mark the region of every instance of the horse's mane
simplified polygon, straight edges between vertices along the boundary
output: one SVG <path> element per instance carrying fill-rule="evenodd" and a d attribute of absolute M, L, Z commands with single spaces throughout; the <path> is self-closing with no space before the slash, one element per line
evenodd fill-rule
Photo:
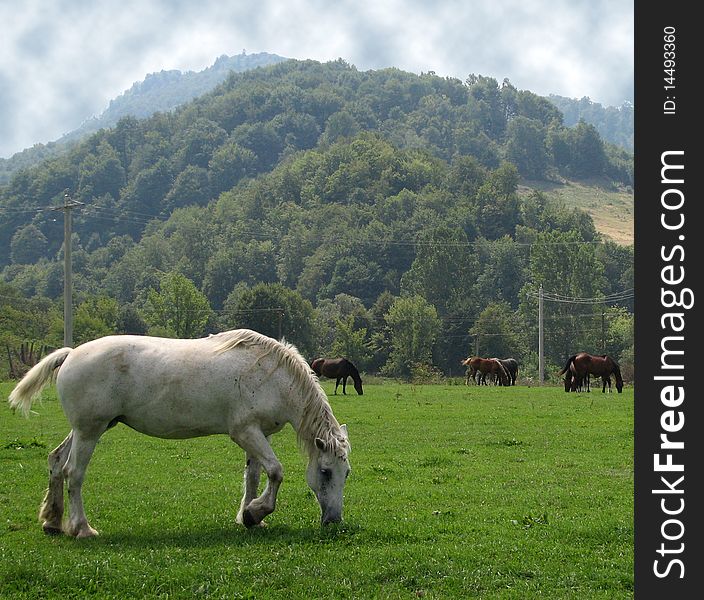
<path fill-rule="evenodd" d="M 333 413 L 326 396 L 317 377 L 305 359 L 293 344 L 283 341 L 279 341 L 249 329 L 238 329 L 213 335 L 220 342 L 216 346 L 214 352 L 221 353 L 229 351 L 240 345 L 247 346 L 258 346 L 266 350 L 259 358 L 273 354 L 278 364 L 282 364 L 293 376 L 294 382 L 301 390 L 304 404 L 302 421 L 297 431 L 298 444 L 311 456 L 316 447 L 315 442 L 316 438 L 321 439 L 327 448 L 341 458 L 345 457 L 350 450 L 349 443 Z"/>
<path fill-rule="evenodd" d="M 350 369 L 351 375 L 353 379 L 357 380 L 361 379 L 359 372 L 355 365 L 350 361 L 347 359 L 345 359 Z"/>

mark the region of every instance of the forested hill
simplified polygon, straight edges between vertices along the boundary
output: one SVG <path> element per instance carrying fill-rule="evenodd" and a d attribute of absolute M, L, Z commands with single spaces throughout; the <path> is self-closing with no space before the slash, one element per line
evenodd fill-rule
<path fill-rule="evenodd" d="M 606 107 L 586 97 L 580 99 L 568 98 L 550 94 L 549 98 L 563 113 L 565 126 L 574 126 L 581 120 L 594 125 L 604 140 L 633 152 L 634 146 L 634 105 L 626 101 L 619 107 L 610 106 Z"/>
<path fill-rule="evenodd" d="M 277 55 L 263 52 L 248 55 L 244 53 L 236 56 L 221 56 L 209 67 L 201 71 L 186 71 L 172 70 L 149 74 L 142 82 L 138 82 L 119 96 L 111 101 L 107 109 L 98 117 L 88 120 L 78 129 L 64 137 L 68 140 L 77 139 L 100 129 L 114 126 L 121 118 L 129 116 L 144 118 L 158 112 L 167 112 L 211 90 L 227 78 L 231 72 L 238 73 L 261 67 L 279 63 L 288 59 Z"/>
<path fill-rule="evenodd" d="M 62 297 L 62 215 L 47 208 L 63 203 L 65 191 L 84 206 L 74 211 L 73 260 L 77 302 L 76 333 L 78 341 L 113 331 L 139 331 L 181 336 L 245 325 L 271 335 L 283 334 L 305 352 L 346 351 L 368 369 L 407 375 L 415 364 L 432 364 L 450 372 L 473 339 L 482 338 L 493 356 L 509 351 L 529 361 L 534 334 L 535 292 L 539 283 L 568 297 L 606 297 L 610 323 L 620 323 L 617 333 L 607 332 L 615 353 L 628 348 L 628 292 L 632 285 L 632 249 L 601 241 L 588 214 L 552 203 L 540 192 L 518 194 L 520 178 L 588 177 L 631 185 L 632 157 L 604 143 L 592 126 L 563 127 L 560 112 L 546 99 L 478 75 L 463 81 L 426 74 L 418 76 L 394 69 L 360 72 L 346 63 L 288 62 L 231 76 L 216 89 L 174 111 L 143 119 L 127 118 L 77 144 L 68 153 L 16 174 L 0 192 L 0 253 L 5 311 L 33 310 L 32 316 L 0 317 L 0 334 L 10 338 L 57 339 L 52 301 Z M 555 325 L 546 336 L 549 358 L 557 363 L 571 349 L 598 345 L 589 306 L 575 311 L 556 305 Z M 406 344 L 399 340 L 409 318 L 422 326 Z M 188 297 L 190 303 L 175 321 L 168 311 Z M 35 297 L 40 309 L 18 299 Z"/>

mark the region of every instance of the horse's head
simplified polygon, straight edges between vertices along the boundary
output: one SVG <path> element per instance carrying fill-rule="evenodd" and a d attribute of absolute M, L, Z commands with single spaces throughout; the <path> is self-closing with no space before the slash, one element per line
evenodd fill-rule
<path fill-rule="evenodd" d="M 306 473 L 306 481 L 315 494 L 321 508 L 321 521 L 323 525 L 340 522 L 342 518 L 343 502 L 343 491 L 346 480 L 351 470 L 347 456 L 350 449 L 346 424 L 340 426 L 342 438 L 334 438 L 327 442 L 319 438 L 315 439 L 316 451 L 310 457 Z"/>
<path fill-rule="evenodd" d="M 623 385 L 623 380 L 621 375 L 620 368 L 616 363 L 614 366 L 614 373 L 616 386 L 618 393 L 622 393 Z"/>
<path fill-rule="evenodd" d="M 354 379 L 354 387 L 358 394 L 359 395 L 363 395 L 363 390 L 362 383 L 361 379 Z"/>
<path fill-rule="evenodd" d="M 564 385 L 565 392 L 569 392 L 571 391 L 572 383 L 572 374 L 569 369 L 565 372 Z"/>
<path fill-rule="evenodd" d="M 319 376 L 321 375 L 321 370 L 323 359 L 318 358 L 311 361 L 309 366 L 310 366 L 314 373 Z"/>

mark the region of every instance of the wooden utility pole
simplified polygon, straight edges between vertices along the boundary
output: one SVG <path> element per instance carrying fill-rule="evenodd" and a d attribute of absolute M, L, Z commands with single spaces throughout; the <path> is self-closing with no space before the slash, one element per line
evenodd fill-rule
<path fill-rule="evenodd" d="M 539 290 L 538 316 L 539 334 L 538 342 L 539 346 L 539 384 L 543 386 L 544 380 L 544 338 L 543 315 L 543 288 L 541 283 Z"/>
<path fill-rule="evenodd" d="M 83 203 L 72 200 L 67 192 L 65 193 L 63 205 L 52 210 L 60 210 L 64 212 L 64 346 L 73 347 L 73 323 L 72 300 L 72 264 L 71 247 L 72 225 L 72 209 L 83 205 Z"/>

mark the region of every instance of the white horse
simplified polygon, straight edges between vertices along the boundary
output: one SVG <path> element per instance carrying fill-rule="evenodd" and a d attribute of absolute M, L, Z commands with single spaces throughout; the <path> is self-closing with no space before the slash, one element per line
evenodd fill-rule
<path fill-rule="evenodd" d="M 98 535 L 85 518 L 81 492 L 85 471 L 101 434 L 121 422 L 144 434 L 164 438 L 186 438 L 225 433 L 246 451 L 244 491 L 236 521 L 248 527 L 259 525 L 275 508 L 277 493 L 283 479 L 283 470 L 267 439 L 290 422 L 309 459 L 305 478 L 320 503 L 322 524 L 341 521 L 344 483 L 350 471 L 348 456 L 350 448 L 346 426 L 339 424 L 315 375 L 294 346 L 243 328 L 199 339 L 169 339 L 141 336 L 107 336 L 74 348 L 62 348 L 50 354 L 29 371 L 9 396 L 10 406 L 28 415 L 33 401 L 55 373 L 58 396 L 72 430 L 61 444 L 49 454 L 49 486 L 39 514 L 46 533 L 65 533 L 78 538 Z M 64 505 L 64 478 L 68 482 L 69 520 L 62 528 Z M 262 494 L 257 498 L 261 470 L 266 473 L 268 482 Z"/>

